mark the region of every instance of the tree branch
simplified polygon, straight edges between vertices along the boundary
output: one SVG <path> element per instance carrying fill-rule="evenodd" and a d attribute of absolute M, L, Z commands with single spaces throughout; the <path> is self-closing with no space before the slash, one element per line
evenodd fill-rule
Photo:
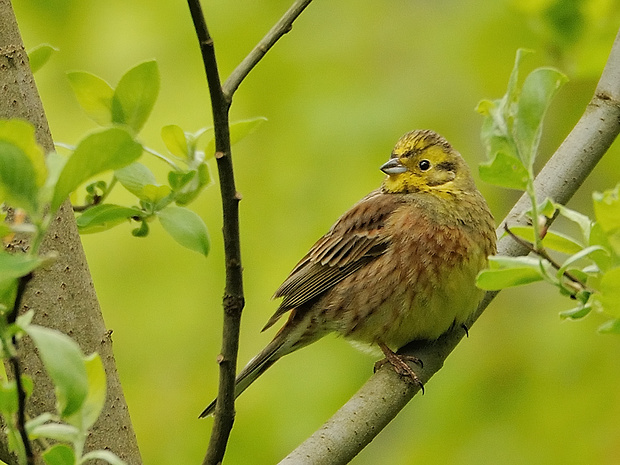
<path fill-rule="evenodd" d="M 420 389 L 401 377 L 388 367 L 377 371 L 343 407 L 315 433 L 279 463 L 284 464 L 345 464 L 358 454 L 398 413 Z M 620 131 L 620 31 L 615 40 L 607 63 L 593 97 L 579 121 L 536 178 L 535 186 L 538 199 L 549 197 L 564 205 L 573 195 L 608 149 Z M 443 366 L 444 361 L 464 336 L 464 331 L 459 327 L 432 343 L 408 345 L 400 352 L 418 357 L 424 361 L 424 368 L 415 370 L 421 381 L 425 383 Z M 499 237 L 503 232 L 503 223 L 525 224 L 523 213 L 531 208 L 527 195 L 523 195 L 509 213 L 497 230 Z M 514 256 L 526 254 L 528 250 L 508 237 L 504 237 L 498 244 L 498 254 Z M 467 326 L 471 327 L 498 292 L 488 292 Z"/>
<path fill-rule="evenodd" d="M 200 46 L 210 94 L 215 136 L 216 157 L 220 182 L 220 191 L 222 201 L 226 280 L 223 302 L 224 310 L 222 347 L 218 360 L 220 368 L 218 395 L 214 422 L 204 464 L 216 464 L 222 461 L 234 419 L 234 386 L 236 371 L 240 323 L 244 302 L 240 246 L 238 205 L 241 197 L 236 191 L 230 145 L 229 120 L 228 112 L 230 104 L 222 92 L 213 41 L 209 33 L 199 0 L 188 0 L 188 4 Z"/>
<path fill-rule="evenodd" d="M 223 92 L 227 100 L 230 102 L 234 93 L 247 75 L 282 36 L 290 31 L 295 20 L 313 0 L 297 0 L 264 37 L 234 70 L 224 83 Z"/>
<path fill-rule="evenodd" d="M 188 4 L 200 46 L 210 94 L 215 137 L 215 157 L 217 161 L 223 212 L 223 228 L 225 255 L 226 281 L 223 303 L 224 311 L 222 348 L 218 360 L 220 367 L 220 374 L 215 418 L 207 451 L 203 464 L 216 464 L 222 461 L 234 420 L 235 382 L 241 314 L 244 306 L 244 301 L 239 233 L 239 208 L 240 194 L 236 191 L 231 150 L 229 126 L 229 110 L 233 95 L 243 80 L 269 50 L 286 32 L 290 31 L 293 22 L 312 0 L 298 0 L 293 5 L 233 72 L 222 88 L 221 85 L 213 41 L 209 33 L 199 0 L 188 0 Z"/>

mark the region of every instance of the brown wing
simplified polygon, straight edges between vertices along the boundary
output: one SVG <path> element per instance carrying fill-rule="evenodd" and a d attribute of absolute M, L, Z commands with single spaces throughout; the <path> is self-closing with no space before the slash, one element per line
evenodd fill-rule
<path fill-rule="evenodd" d="M 385 252 L 390 242 L 390 237 L 384 233 L 384 225 L 387 218 L 400 204 L 400 196 L 382 193 L 378 190 L 372 192 L 346 212 L 310 250 L 306 256 L 300 261 L 276 292 L 274 298 L 283 297 L 282 303 L 263 329 L 269 328 L 286 312 L 307 303 L 321 295 L 346 277 Z"/>

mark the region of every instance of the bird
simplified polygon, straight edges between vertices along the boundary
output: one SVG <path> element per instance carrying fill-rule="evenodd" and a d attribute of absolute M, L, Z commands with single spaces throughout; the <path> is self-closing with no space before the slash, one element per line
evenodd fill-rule
<path fill-rule="evenodd" d="M 386 176 L 379 188 L 369 193 L 341 216 L 323 237 L 319 239 L 293 269 L 273 297 L 283 299 L 263 329 L 267 330 L 288 312 L 288 318 L 271 342 L 243 368 L 236 378 L 235 398 L 281 357 L 308 345 L 333 332 L 356 343 L 380 348 L 386 358 L 382 363 L 390 363 L 398 373 L 409 377 L 423 388 L 413 369 L 406 362 L 406 358 L 394 351 L 413 341 L 435 340 L 454 327 L 463 326 L 476 309 L 485 292 L 475 286 L 476 275 L 488 265 L 488 257 L 496 253 L 496 237 L 494 219 L 484 198 L 477 188 L 466 162 L 447 140 L 432 130 L 415 130 L 407 133 L 398 140 L 388 160 L 380 168 Z M 200 415 L 201 419 L 215 412 L 215 400 Z"/>

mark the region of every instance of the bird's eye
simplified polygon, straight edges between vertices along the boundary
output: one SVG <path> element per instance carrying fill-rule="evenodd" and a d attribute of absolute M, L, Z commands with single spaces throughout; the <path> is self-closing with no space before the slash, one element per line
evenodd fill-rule
<path fill-rule="evenodd" d="M 418 165 L 421 171 L 426 171 L 430 169 L 431 168 L 431 164 L 429 160 L 425 159 L 424 159 L 420 161 Z"/>

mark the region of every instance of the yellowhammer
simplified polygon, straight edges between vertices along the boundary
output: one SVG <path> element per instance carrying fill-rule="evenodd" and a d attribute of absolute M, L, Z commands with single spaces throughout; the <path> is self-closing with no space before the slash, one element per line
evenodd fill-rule
<path fill-rule="evenodd" d="M 417 382 L 416 374 L 393 351 L 414 340 L 434 340 L 456 325 L 462 325 L 476 308 L 483 294 L 474 284 L 477 273 L 486 266 L 488 256 L 494 254 L 496 238 L 493 218 L 484 199 L 477 189 L 465 161 L 444 138 L 429 130 L 417 130 L 406 134 L 397 142 L 390 159 L 380 168 L 387 175 L 380 188 L 370 193 L 343 215 L 296 266 L 274 295 L 283 299 L 279 307 L 263 329 L 269 328 L 286 313 L 290 313 L 287 321 L 274 338 L 239 374 L 236 381 L 237 396 L 278 359 L 333 332 L 355 341 L 379 346 L 398 372 L 409 375 Z M 201 413 L 202 418 L 214 411 L 214 401 Z"/>

